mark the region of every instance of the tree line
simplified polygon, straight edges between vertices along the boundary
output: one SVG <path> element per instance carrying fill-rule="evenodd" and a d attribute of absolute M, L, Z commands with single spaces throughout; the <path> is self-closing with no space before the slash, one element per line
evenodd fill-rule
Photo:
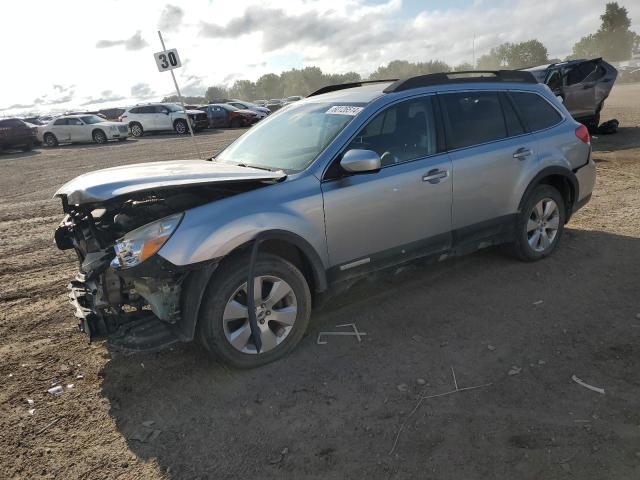
<path fill-rule="evenodd" d="M 555 58 L 549 58 L 548 49 L 537 38 L 517 43 L 506 42 L 495 47 L 478 59 L 475 66 L 470 63 L 464 63 L 453 66 L 439 60 L 431 60 L 424 62 L 410 62 L 403 60 L 395 60 L 379 67 L 366 78 L 355 72 L 337 74 L 325 73 L 320 68 L 312 66 L 301 69 L 291 69 L 278 74 L 271 73 L 263 75 L 255 82 L 248 80 L 236 80 L 231 87 L 220 85 L 209 87 L 203 96 L 185 98 L 185 103 L 202 103 L 231 98 L 248 100 L 282 98 L 293 95 L 306 95 L 326 85 L 367 80 L 393 79 L 422 74 L 453 71 L 511 69 L 522 68 L 562 61 Z M 626 8 L 619 6 L 617 2 L 606 3 L 605 11 L 601 16 L 601 27 L 594 33 L 583 37 L 573 46 L 572 54 L 566 59 L 603 57 L 610 61 L 628 60 L 634 51 L 640 51 L 640 36 L 630 30 L 631 21 Z M 167 97 L 162 101 L 176 101 L 177 97 Z"/>

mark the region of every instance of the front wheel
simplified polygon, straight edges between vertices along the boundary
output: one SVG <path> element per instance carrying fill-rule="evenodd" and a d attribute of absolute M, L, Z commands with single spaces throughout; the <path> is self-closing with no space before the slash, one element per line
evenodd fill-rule
<path fill-rule="evenodd" d="M 186 134 L 187 130 L 188 130 L 188 126 L 185 120 L 177 120 L 174 125 L 174 128 L 177 134 Z"/>
<path fill-rule="evenodd" d="M 52 133 L 46 133 L 43 138 L 44 144 L 48 147 L 54 147 L 58 145 L 58 141 L 54 134 Z"/>
<path fill-rule="evenodd" d="M 311 295 L 305 277 L 294 265 L 278 256 L 263 254 L 257 260 L 254 271 L 256 316 L 263 348 L 258 354 L 252 337 L 248 318 L 247 301 L 247 282 L 249 255 L 242 255 L 226 260 L 214 274 L 214 278 L 206 289 L 200 312 L 199 327 L 201 341 L 207 349 L 227 363 L 238 368 L 254 368 L 279 359 L 291 351 L 301 339 L 308 325 L 311 311 Z"/>
<path fill-rule="evenodd" d="M 528 196 L 517 219 L 516 226 L 516 240 L 514 244 L 515 253 L 522 261 L 536 261 L 548 256 L 556 249 L 563 232 L 566 216 L 564 199 L 558 190 L 552 186 L 543 184 L 536 187 Z"/>
<path fill-rule="evenodd" d="M 102 144 L 106 143 L 108 139 L 107 138 L 106 134 L 101 130 L 97 130 L 93 132 L 93 138 L 94 142 L 98 144 Z"/>
<path fill-rule="evenodd" d="M 131 134 L 135 137 L 142 137 L 143 133 L 143 128 L 141 124 L 136 122 L 130 124 L 130 128 Z"/>

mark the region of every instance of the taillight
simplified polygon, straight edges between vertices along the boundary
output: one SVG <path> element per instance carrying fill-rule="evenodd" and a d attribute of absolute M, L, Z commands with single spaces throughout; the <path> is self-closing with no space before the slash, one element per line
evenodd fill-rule
<path fill-rule="evenodd" d="M 576 137 L 586 144 L 590 144 L 590 137 L 589 132 L 586 126 L 584 125 L 580 125 L 577 129 L 576 127 L 575 133 Z"/>

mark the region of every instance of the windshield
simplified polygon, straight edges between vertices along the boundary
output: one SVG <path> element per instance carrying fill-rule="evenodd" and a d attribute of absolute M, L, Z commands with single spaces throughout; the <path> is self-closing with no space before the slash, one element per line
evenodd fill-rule
<path fill-rule="evenodd" d="M 89 116 L 84 116 L 80 117 L 82 121 L 86 124 L 93 124 L 100 123 L 105 121 L 104 119 L 96 115 L 87 115 Z"/>
<path fill-rule="evenodd" d="M 299 103 L 291 105 L 268 117 L 239 138 L 216 157 L 216 161 L 295 172 L 304 170 L 336 136 L 363 108 L 363 103 Z"/>
<path fill-rule="evenodd" d="M 165 106 L 170 112 L 174 112 L 183 111 L 183 107 L 180 106 L 175 104 L 166 104 Z"/>

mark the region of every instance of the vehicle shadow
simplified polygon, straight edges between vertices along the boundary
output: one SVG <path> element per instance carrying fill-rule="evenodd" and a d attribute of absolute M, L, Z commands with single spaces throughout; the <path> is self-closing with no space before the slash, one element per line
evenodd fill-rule
<path fill-rule="evenodd" d="M 103 393 L 110 405 L 110 412 L 129 449 L 143 461 L 155 460 L 165 478 L 377 478 L 381 475 L 420 478 L 424 469 L 450 463 L 446 459 L 459 458 L 460 478 L 472 478 L 479 470 L 488 474 L 522 462 L 522 450 L 513 446 L 512 435 L 539 430 L 556 439 L 548 448 L 557 456 L 571 457 L 579 478 L 596 478 L 602 468 L 628 465 L 620 456 L 634 453 L 618 436 L 588 431 L 564 420 L 567 411 L 600 412 L 593 399 L 569 381 L 572 371 L 581 369 L 620 392 L 638 392 L 637 354 L 633 353 L 640 331 L 631 324 L 636 312 L 628 301 L 638 283 L 637 261 L 640 239 L 601 232 L 567 229 L 560 248 L 552 257 L 534 264 L 518 262 L 496 248 L 440 263 L 372 276 L 333 300 L 331 306 L 313 314 L 308 334 L 287 358 L 255 370 L 232 370 L 208 357 L 193 344 L 152 355 L 113 356 L 101 373 Z M 493 382 L 492 388 L 429 403 L 409 423 L 398 446 L 402 461 L 388 453 L 400 424 L 414 405 L 419 391 L 431 394 L 450 390 L 452 364 L 462 386 Z M 326 345 L 316 345 L 318 332 L 351 322 L 368 334 L 360 344 L 352 337 L 330 337 Z M 531 451 L 533 473 L 522 478 L 554 478 L 558 462 L 547 462 L 544 452 Z M 625 417 L 625 403 L 608 402 L 601 416 L 611 423 Z M 516 378 L 506 375 L 511 365 L 527 366 L 542 359 L 551 364 L 539 373 L 531 367 Z M 425 387 L 415 386 L 419 376 L 428 380 Z M 590 445 L 597 443 L 598 455 L 595 460 Z"/>
<path fill-rule="evenodd" d="M 61 144 L 57 146 L 53 147 L 45 147 L 43 146 L 39 148 L 53 151 L 58 150 L 90 149 L 96 149 L 108 147 L 122 147 L 131 144 L 137 143 L 139 141 L 134 137 L 128 137 L 126 141 L 121 141 L 113 140 L 102 144 L 92 143 L 69 143 Z"/>
<path fill-rule="evenodd" d="M 616 134 L 597 134 L 592 137 L 592 147 L 594 152 L 606 152 L 640 148 L 640 127 L 620 127 Z"/>
<path fill-rule="evenodd" d="M 24 152 L 18 149 L 14 150 L 8 149 L 4 150 L 0 150 L 0 159 L 15 159 L 32 157 L 41 153 L 36 149 L 40 147 L 35 147 L 31 151 Z"/>

